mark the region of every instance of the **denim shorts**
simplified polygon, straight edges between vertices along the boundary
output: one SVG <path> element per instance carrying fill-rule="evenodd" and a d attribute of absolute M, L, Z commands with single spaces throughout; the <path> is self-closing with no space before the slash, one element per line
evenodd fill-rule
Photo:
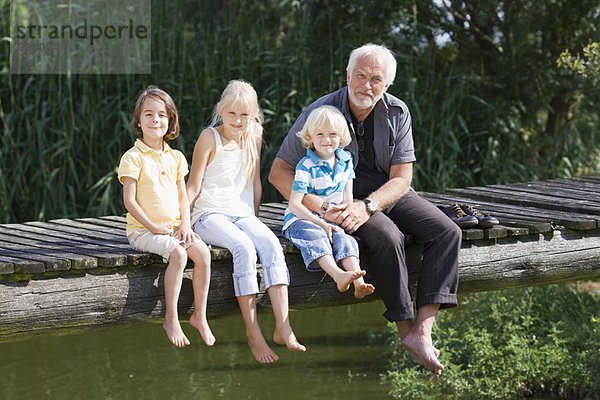
<path fill-rule="evenodd" d="M 348 257 L 353 256 L 359 259 L 359 248 L 356 239 L 346 233 L 342 230 L 337 231 L 333 231 L 333 243 L 330 242 L 324 230 L 313 222 L 305 220 L 299 219 L 291 224 L 284 232 L 284 236 L 291 241 L 293 245 L 299 249 L 303 258 L 307 270 L 313 272 L 320 272 L 322 270 L 315 261 L 319 258 L 325 255 L 331 255 L 337 263 Z"/>

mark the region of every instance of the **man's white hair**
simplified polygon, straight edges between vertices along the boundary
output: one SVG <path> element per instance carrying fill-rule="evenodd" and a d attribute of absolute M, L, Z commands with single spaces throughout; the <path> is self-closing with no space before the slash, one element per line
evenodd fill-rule
<path fill-rule="evenodd" d="M 392 85 L 396 74 L 397 64 L 394 55 L 388 48 L 383 45 L 378 45 L 371 43 L 366 44 L 353 50 L 350 54 L 346 71 L 348 75 L 351 75 L 355 68 L 358 60 L 366 56 L 374 55 L 383 61 L 385 65 L 386 84 Z"/>

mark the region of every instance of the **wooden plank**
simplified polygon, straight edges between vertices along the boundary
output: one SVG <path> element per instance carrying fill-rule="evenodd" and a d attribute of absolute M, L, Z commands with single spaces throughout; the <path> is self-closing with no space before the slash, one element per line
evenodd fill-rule
<path fill-rule="evenodd" d="M 81 221 L 82 220 L 58 219 L 48 221 L 56 226 L 63 226 L 79 230 L 79 231 L 83 230 L 88 232 L 88 235 L 92 235 L 96 236 L 96 233 L 101 234 L 105 236 L 109 236 L 109 239 L 115 239 L 121 241 L 127 242 L 124 230 L 115 228 L 98 226 L 98 225 Z"/>
<path fill-rule="evenodd" d="M 0 257 L 0 275 L 4 275 L 13 274 L 15 271 L 15 266 L 13 262 L 8 258 L 1 256 Z"/>
<path fill-rule="evenodd" d="M 429 194 L 429 193 L 422 196 L 434 204 L 446 206 L 450 204 L 459 203 L 466 203 L 474 206 L 481 211 L 487 214 L 489 209 L 495 210 L 488 213 L 498 218 L 500 222 L 503 226 L 517 228 L 524 228 L 528 230 L 526 234 L 535 233 L 542 233 L 551 232 L 553 228 L 552 224 L 545 219 L 520 215 L 515 215 L 514 213 L 498 212 L 503 206 L 498 206 L 494 203 L 477 202 L 472 199 L 464 197 L 458 197 L 445 195 Z M 516 232 L 524 232 L 522 229 Z"/>
<path fill-rule="evenodd" d="M 69 259 L 64 258 L 60 258 L 56 256 L 31 252 L 26 254 L 21 251 L 15 251 L 14 249 L 8 248 L 3 244 L 0 244 L 0 253 L 4 256 L 12 257 L 17 259 L 37 261 L 43 263 L 45 267 L 45 271 L 63 271 L 71 269 L 71 263 Z"/>
<path fill-rule="evenodd" d="M 33 332 L 41 333 L 67 326 L 87 326 L 125 322 L 133 319 L 161 317 L 164 313 L 164 300 L 163 287 L 164 267 L 148 266 L 129 269 L 126 273 L 102 274 L 87 274 L 79 278 L 59 278 L 0 284 L 0 313 L 2 320 L 0 327 L 0 341 L 9 340 L 16 335 Z M 575 279 L 592 279 L 600 276 L 600 232 L 583 232 L 579 236 L 541 235 L 535 240 L 462 248 L 460 254 L 460 293 L 524 286 Z M 322 273 L 309 273 L 304 267 L 299 254 L 287 254 L 286 259 L 292 282 L 289 289 L 290 308 L 320 307 L 326 304 L 341 304 L 357 302 L 350 292 L 339 293 L 330 278 Z M 229 261 L 217 261 L 213 264 L 208 309 L 209 318 L 240 312 L 233 292 L 231 273 L 232 268 Z M 179 307 L 181 314 L 189 314 L 193 308 L 191 277 L 192 271 L 188 269 L 185 273 Z M 411 288 L 414 289 L 419 260 L 419 251 L 413 246 L 406 250 L 411 267 Z M 268 297 L 262 287 L 257 301 L 261 308 L 269 307 Z M 366 301 L 378 299 L 375 294 Z"/>
<path fill-rule="evenodd" d="M 424 197 L 435 204 L 445 204 L 462 203 L 472 205 L 483 213 L 492 215 L 504 220 L 519 222 L 530 221 L 528 222 L 551 224 L 543 229 L 537 228 L 536 232 L 544 232 L 553 230 L 553 226 L 560 225 L 570 229 L 583 230 L 594 229 L 600 226 L 600 217 L 591 215 L 575 214 L 562 211 L 551 211 L 544 209 L 514 205 L 505 205 L 491 202 L 481 201 L 477 201 L 464 197 L 447 195 L 431 194 L 424 194 Z"/>
<path fill-rule="evenodd" d="M 11 243 L 4 241 L 0 244 L 1 248 L 5 250 L 7 255 L 9 250 L 16 258 L 27 257 L 31 255 L 36 254 L 40 256 L 58 259 L 64 259 L 70 261 L 70 269 L 86 269 L 95 268 L 98 266 L 98 262 L 96 258 L 79 254 L 73 253 L 61 248 L 57 249 L 53 249 L 40 247 L 33 247 L 26 244 Z M 14 254 L 20 254 L 18 257 Z"/>
<path fill-rule="evenodd" d="M 116 233 L 109 233 L 96 230 L 90 231 L 80 224 L 75 223 L 71 224 L 67 223 L 62 224 L 57 222 L 59 220 L 54 220 L 47 222 L 28 222 L 25 224 L 37 227 L 45 228 L 49 230 L 70 234 L 75 237 L 85 238 L 88 240 L 92 240 L 96 241 L 102 240 L 103 243 L 108 244 L 122 244 L 129 245 L 127 238 L 123 235 Z M 67 220 L 62 220 L 66 222 Z"/>
<path fill-rule="evenodd" d="M 525 193 L 538 194 L 544 196 L 548 196 L 559 199 L 558 201 L 564 200 L 568 201 L 579 200 L 585 201 L 597 206 L 600 204 L 589 192 L 585 192 L 577 189 L 567 188 L 550 187 L 543 185 L 532 183 L 517 183 L 509 185 L 489 185 L 487 187 L 513 191 L 521 191 Z"/>
<path fill-rule="evenodd" d="M 45 264 L 39 261 L 15 258 L 4 255 L 0 255 L 0 274 L 3 274 L 2 269 L 2 265 L 6 264 L 10 264 L 12 266 L 9 272 L 4 272 L 4 274 L 11 273 L 37 274 L 45 272 Z"/>
<path fill-rule="evenodd" d="M 564 188 L 568 189 L 577 190 L 590 194 L 590 196 L 595 196 L 600 195 L 600 185 L 576 178 L 570 179 L 554 179 L 546 181 L 537 181 L 533 183 L 539 185 L 544 185 L 548 187 L 553 187 Z"/>
<path fill-rule="evenodd" d="M 448 189 L 448 192 L 472 199 L 492 201 L 500 203 L 511 204 L 534 207 L 545 209 L 566 211 L 576 213 L 581 212 L 593 215 L 600 215 L 600 207 L 586 201 L 566 202 L 551 196 L 545 196 L 515 191 L 482 187 L 477 188 L 457 189 Z"/>
<path fill-rule="evenodd" d="M 9 243 L 20 245 L 24 248 L 43 249 L 59 253 L 70 254 L 76 254 L 96 259 L 95 266 L 88 265 L 81 268 L 92 268 L 96 266 L 109 267 L 123 266 L 127 265 L 127 256 L 113 252 L 105 251 L 101 247 L 88 245 L 71 241 L 63 241 L 58 243 L 54 242 L 46 242 L 45 238 L 39 239 L 33 239 L 10 235 L 10 230 L 0 226 L 0 242 Z M 77 269 L 77 263 L 71 266 Z"/>
<path fill-rule="evenodd" d="M 125 235 L 126 228 L 126 224 L 125 220 L 121 221 L 104 218 L 78 218 L 74 220 L 101 226 L 116 229 L 122 232 L 123 235 Z"/>
<path fill-rule="evenodd" d="M 125 244 L 121 241 L 117 242 L 99 239 L 88 236 L 83 236 L 80 232 L 67 229 L 63 229 L 52 224 L 41 222 L 30 222 L 23 224 L 8 224 L 3 226 L 8 227 L 15 232 L 23 232 L 29 236 L 33 235 L 36 237 L 45 237 L 46 241 L 61 240 L 67 240 L 71 241 L 76 245 L 82 244 L 102 247 L 110 251 L 118 251 L 126 256 L 128 265 L 138 265 L 147 264 L 156 257 L 153 255 L 136 251 L 125 241 Z"/>

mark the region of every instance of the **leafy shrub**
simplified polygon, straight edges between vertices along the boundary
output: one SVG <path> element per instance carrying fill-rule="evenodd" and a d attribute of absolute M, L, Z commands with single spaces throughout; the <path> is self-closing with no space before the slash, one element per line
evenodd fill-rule
<path fill-rule="evenodd" d="M 462 300 L 459 309 L 439 313 L 434 333 L 435 344 L 441 351 L 440 359 L 446 368 L 439 379 L 431 378 L 429 372 L 415 364 L 406 353 L 395 335 L 392 365 L 385 379 L 391 384 L 393 397 L 400 399 L 518 399 L 537 396 L 584 399 L 600 399 L 600 302 L 597 296 L 569 287 L 550 285 L 519 289 L 473 294 Z"/>

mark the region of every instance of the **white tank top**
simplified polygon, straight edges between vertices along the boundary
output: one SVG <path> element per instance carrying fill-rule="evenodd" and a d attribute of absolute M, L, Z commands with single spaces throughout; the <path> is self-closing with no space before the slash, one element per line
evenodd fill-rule
<path fill-rule="evenodd" d="M 211 127 L 216 143 L 215 157 L 206 168 L 200 192 L 191 214 L 192 227 L 200 216 L 208 212 L 214 212 L 231 216 L 247 216 L 254 215 L 254 205 L 253 186 L 251 181 L 249 181 L 243 168 L 242 156 L 242 150 L 238 148 L 231 150 L 224 150 L 221 137 L 217 130 Z"/>

